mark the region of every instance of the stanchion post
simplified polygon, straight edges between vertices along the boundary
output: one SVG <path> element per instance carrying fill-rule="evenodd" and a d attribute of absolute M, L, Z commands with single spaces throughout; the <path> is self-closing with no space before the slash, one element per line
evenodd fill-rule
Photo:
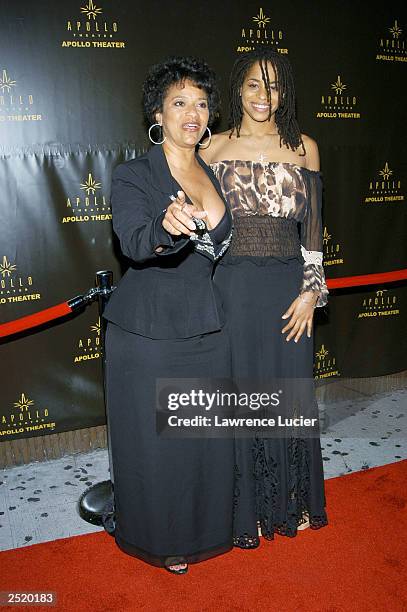
<path fill-rule="evenodd" d="M 102 370 L 103 386 L 104 402 L 106 414 L 107 441 L 108 447 L 110 478 L 111 482 L 114 484 L 113 462 L 112 458 L 111 447 L 108 406 L 106 390 L 106 352 L 105 347 L 106 321 L 102 316 L 106 305 L 112 291 L 113 277 L 112 271 L 105 270 L 96 272 L 96 285 L 98 289 L 98 301 L 100 321 L 100 328 L 102 351 Z"/>
<path fill-rule="evenodd" d="M 99 309 L 101 343 L 103 391 L 106 417 L 106 427 L 110 476 L 110 480 L 100 482 L 93 485 L 83 492 L 78 501 L 78 511 L 81 518 L 90 523 L 96 525 L 103 525 L 106 531 L 114 536 L 115 525 L 114 512 L 114 474 L 111 447 L 111 443 L 109 421 L 109 408 L 107 400 L 106 385 L 106 349 L 105 345 L 106 323 L 102 315 L 106 304 L 114 287 L 112 286 L 113 278 L 113 272 L 106 270 L 96 272 L 96 291 Z"/>

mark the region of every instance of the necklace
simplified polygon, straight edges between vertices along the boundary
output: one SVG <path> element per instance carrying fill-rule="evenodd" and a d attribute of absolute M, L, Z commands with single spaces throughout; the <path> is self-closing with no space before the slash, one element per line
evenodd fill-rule
<path fill-rule="evenodd" d="M 268 156 L 263 149 L 258 155 L 258 161 L 260 162 L 264 162 L 268 160 Z M 276 136 L 280 136 L 278 132 L 277 133 L 273 133 L 266 135 L 271 137 Z"/>

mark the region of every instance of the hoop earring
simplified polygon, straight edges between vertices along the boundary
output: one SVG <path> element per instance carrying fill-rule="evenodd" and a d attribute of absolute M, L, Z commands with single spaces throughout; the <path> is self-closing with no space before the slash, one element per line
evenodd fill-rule
<path fill-rule="evenodd" d="M 152 137 L 151 136 L 151 131 L 153 127 L 159 126 L 162 130 L 162 125 L 158 123 L 156 123 L 151 125 L 148 131 L 148 136 L 150 140 L 152 143 L 157 145 L 162 144 L 165 142 L 166 138 L 165 135 L 162 141 L 158 142 L 154 141 Z"/>
<path fill-rule="evenodd" d="M 208 126 L 206 129 L 208 131 L 209 135 L 209 140 L 205 147 L 200 142 L 198 146 L 205 149 L 209 147 L 211 141 L 212 135 L 210 130 Z"/>

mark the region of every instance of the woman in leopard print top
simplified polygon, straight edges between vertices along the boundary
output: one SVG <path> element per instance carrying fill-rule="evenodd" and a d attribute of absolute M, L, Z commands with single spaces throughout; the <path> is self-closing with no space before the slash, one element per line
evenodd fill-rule
<path fill-rule="evenodd" d="M 283 427 L 268 428 L 266 432 L 236 433 L 234 528 L 234 544 L 245 549 L 259 546 L 259 534 L 273 540 L 275 532 L 292 537 L 307 526 L 316 529 L 326 525 L 324 482 L 313 374 L 313 308 L 325 306 L 328 294 L 322 264 L 322 230 L 321 209 L 322 187 L 317 143 L 300 132 L 295 116 L 295 96 L 291 67 L 285 57 L 264 48 L 241 56 L 235 63 L 231 77 L 231 130 L 214 136 L 202 155 L 217 177 L 234 218 L 234 232 L 231 246 L 215 272 L 215 281 L 221 293 L 231 335 L 233 374 L 241 390 L 247 385 L 260 392 L 276 385 L 290 395 L 290 400 L 282 401 L 274 415 L 280 418 L 310 416 L 314 426 L 288 430 Z"/>

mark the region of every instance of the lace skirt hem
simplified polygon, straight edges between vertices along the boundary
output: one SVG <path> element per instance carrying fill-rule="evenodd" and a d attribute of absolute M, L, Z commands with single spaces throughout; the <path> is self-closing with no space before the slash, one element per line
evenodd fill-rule
<path fill-rule="evenodd" d="M 296 527 L 290 528 L 286 525 L 273 525 L 271 530 L 261 526 L 259 528 L 262 537 L 270 541 L 274 540 L 275 534 L 288 537 L 296 537 L 297 535 L 298 527 L 308 521 L 308 518 L 303 517 L 298 519 Z M 260 544 L 260 538 L 259 534 L 255 535 L 246 533 L 233 537 L 233 543 L 235 547 L 247 549 L 250 548 L 257 548 Z M 309 519 L 309 528 L 316 530 L 328 525 L 328 521 L 326 515 L 317 515 L 319 516 L 314 516 Z"/>

